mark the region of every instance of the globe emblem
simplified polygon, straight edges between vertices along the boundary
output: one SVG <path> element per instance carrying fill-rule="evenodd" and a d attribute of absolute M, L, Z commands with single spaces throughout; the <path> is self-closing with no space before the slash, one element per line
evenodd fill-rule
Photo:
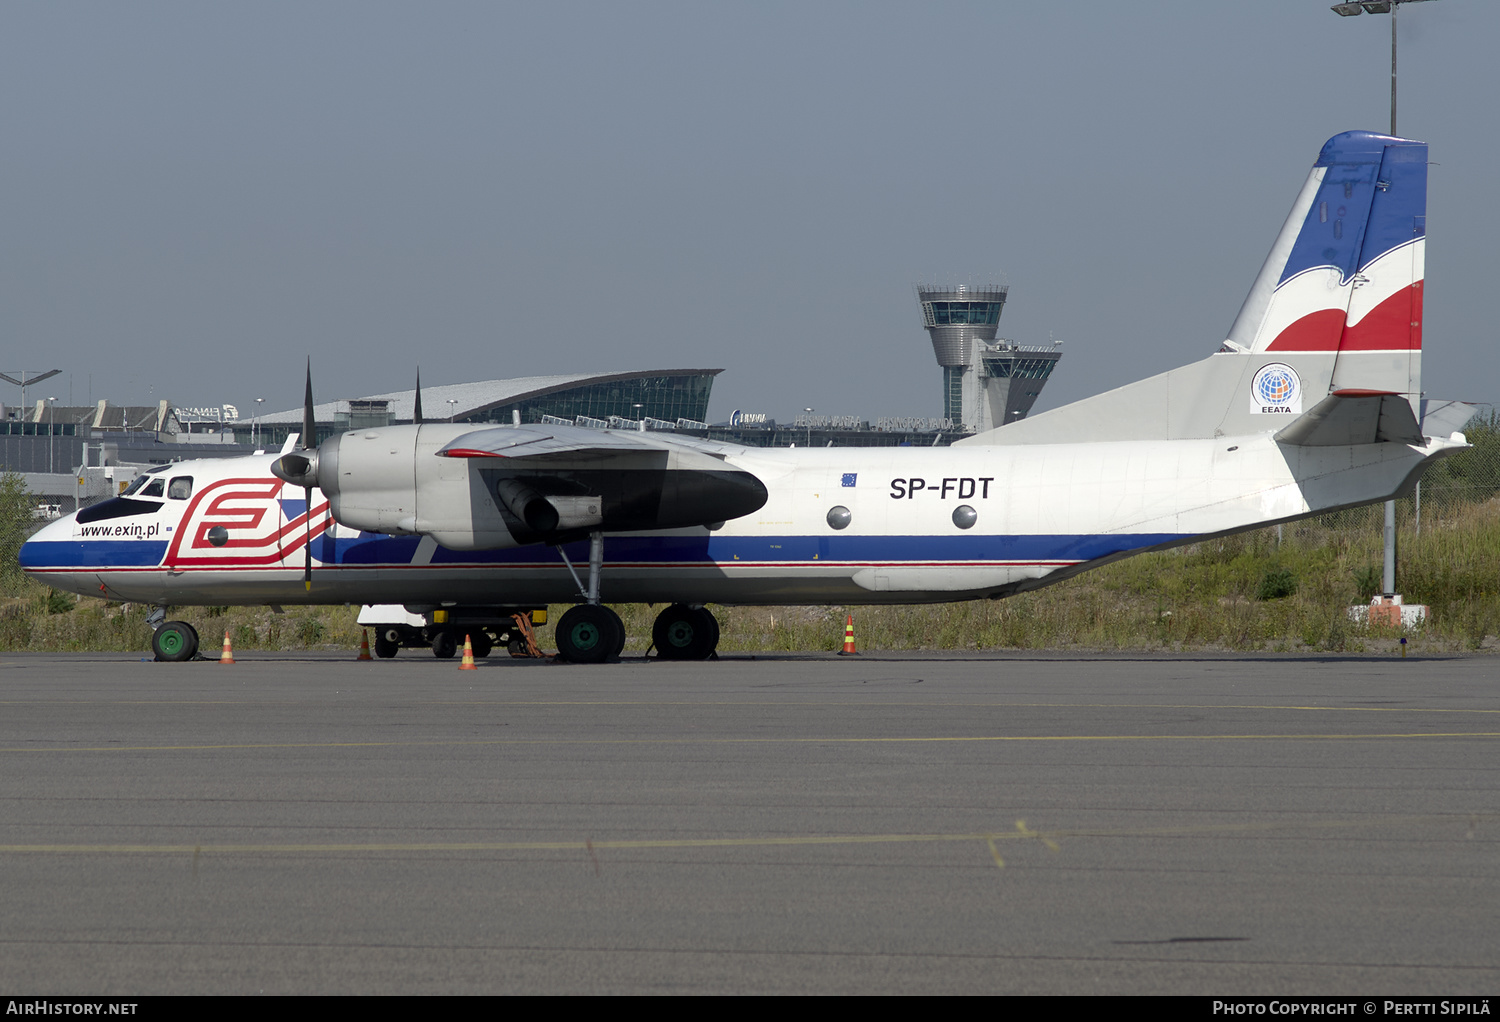
<path fill-rule="evenodd" d="M 1257 384 L 1261 398 L 1268 404 L 1283 404 L 1291 399 L 1296 383 L 1286 371 L 1273 368 L 1263 373 Z"/>

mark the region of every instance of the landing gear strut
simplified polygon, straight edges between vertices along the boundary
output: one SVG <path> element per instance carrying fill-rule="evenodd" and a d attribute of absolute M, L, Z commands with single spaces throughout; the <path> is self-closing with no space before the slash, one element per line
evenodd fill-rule
<path fill-rule="evenodd" d="M 623 623 L 614 611 L 600 603 L 599 584 L 603 560 L 602 533 L 590 533 L 589 573 L 586 587 L 560 544 L 556 548 L 585 601 L 568 610 L 557 623 L 555 634 L 561 659 L 574 663 L 599 663 L 618 657 L 624 646 L 625 638 Z M 680 660 L 705 660 L 714 655 L 720 636 L 718 621 L 706 608 L 677 603 L 667 607 L 657 618 L 652 631 L 654 645 L 661 659 Z"/>
<path fill-rule="evenodd" d="M 603 560 L 603 535 L 593 531 L 590 535 L 589 578 L 585 587 L 561 546 L 556 547 L 586 602 L 573 607 L 560 618 L 554 631 L 561 658 L 574 663 L 600 663 L 617 658 L 623 649 L 626 637 L 623 622 L 614 611 L 600 603 L 599 586 Z"/>

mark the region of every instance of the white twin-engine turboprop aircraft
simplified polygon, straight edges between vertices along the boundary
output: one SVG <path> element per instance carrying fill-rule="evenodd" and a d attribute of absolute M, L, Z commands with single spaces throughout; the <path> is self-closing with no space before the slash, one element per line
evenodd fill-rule
<path fill-rule="evenodd" d="M 914 603 L 996 598 L 1041 587 L 1121 557 L 1387 499 L 1409 490 L 1429 463 L 1466 446 L 1462 435 L 1419 420 L 1427 145 L 1400 138 L 1350 131 L 1326 142 L 1223 346 L 1203 361 L 940 448 L 759 449 L 666 434 L 545 425 L 487 426 L 421 422 L 340 434 L 312 450 L 162 466 L 138 478 L 126 493 L 48 525 L 23 546 L 21 563 L 33 577 L 71 592 L 156 604 L 155 624 L 169 605 L 396 603 L 424 616 L 426 640 L 449 656 L 464 608 L 489 608 L 491 621 L 554 602 L 577 602 L 556 624 L 556 644 L 565 660 L 596 663 L 618 655 L 625 638 L 619 617 L 599 601 L 667 603 L 652 633 L 662 658 L 703 658 L 713 653 L 719 629 L 704 604 Z M 196 651 L 197 634 L 183 621 L 157 626 L 152 645 L 161 659 L 186 659 Z M 491 626 L 475 645 L 511 638 Z"/>

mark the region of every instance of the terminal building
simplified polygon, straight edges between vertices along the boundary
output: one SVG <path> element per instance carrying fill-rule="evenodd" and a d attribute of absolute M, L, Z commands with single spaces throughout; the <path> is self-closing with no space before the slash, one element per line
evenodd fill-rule
<path fill-rule="evenodd" d="M 249 452 L 234 445 L 232 432 L 225 428 L 225 416 L 234 414 L 231 406 L 216 407 L 211 418 L 201 409 L 176 409 L 166 399 L 149 406 L 120 406 L 101 400 L 90 406 L 69 406 L 44 398 L 31 407 L 0 404 L 0 472 L 19 474 L 43 516 L 64 513 L 115 494 L 141 472 L 155 465 L 200 458 L 239 456 Z"/>
<path fill-rule="evenodd" d="M 562 420 L 601 427 L 627 423 L 635 429 L 642 420 L 651 428 L 707 429 L 706 416 L 713 380 L 723 369 L 679 369 L 604 373 L 587 373 L 472 382 L 421 388 L 424 420 L 482 424 L 537 423 Z M 319 441 L 348 430 L 413 423 L 415 408 L 414 389 L 314 404 Z M 278 448 L 291 433 L 302 431 L 304 409 L 296 408 L 238 421 L 233 428 L 239 444 Z"/>
<path fill-rule="evenodd" d="M 666 430 L 751 446 L 938 446 L 1025 417 L 1060 358 L 1059 348 L 1025 348 L 997 338 L 998 321 L 1007 296 L 1006 287 L 921 287 L 917 289 L 926 328 L 942 371 L 942 415 L 929 418 L 802 414 L 781 423 L 763 413 L 736 410 L 726 421 L 709 422 L 708 407 L 714 381 L 722 369 L 666 369 L 527 377 L 423 387 L 423 419 L 475 424 L 564 423 L 588 427 Z M 117 406 L 104 401 L 73 408 L 47 398 L 33 408 L 0 405 L 0 471 L 18 472 L 47 514 L 63 513 L 116 493 L 139 472 L 156 465 L 207 457 L 232 457 L 280 447 L 304 426 L 301 407 L 243 419 L 232 406 L 180 407 L 163 400 L 152 406 Z M 415 389 L 315 404 L 316 443 L 348 430 L 412 423 L 415 413 Z"/>

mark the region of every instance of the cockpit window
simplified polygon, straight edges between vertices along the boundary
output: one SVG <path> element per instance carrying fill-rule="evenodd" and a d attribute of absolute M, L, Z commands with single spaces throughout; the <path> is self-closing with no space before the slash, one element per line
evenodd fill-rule
<path fill-rule="evenodd" d="M 122 497 L 138 493 L 147 483 L 152 481 L 151 477 L 166 470 L 168 466 L 162 466 L 150 469 L 138 476 L 121 492 Z M 144 495 L 161 496 L 161 490 L 158 486 L 154 493 L 149 492 Z"/>
<path fill-rule="evenodd" d="M 188 499 L 191 495 L 193 481 L 192 477 L 174 477 L 170 482 L 168 489 L 168 495 L 171 499 L 182 500 Z"/>
<path fill-rule="evenodd" d="M 140 496 L 147 497 L 156 497 L 160 498 L 163 494 L 164 484 L 161 479 L 154 479 L 144 489 L 140 491 Z"/>

